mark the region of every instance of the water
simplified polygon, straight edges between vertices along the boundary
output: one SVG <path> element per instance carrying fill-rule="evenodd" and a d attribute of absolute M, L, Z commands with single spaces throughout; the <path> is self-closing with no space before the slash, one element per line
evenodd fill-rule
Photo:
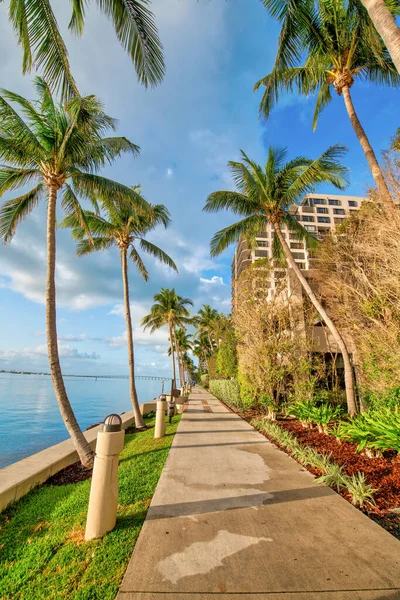
<path fill-rule="evenodd" d="M 50 376 L 0 374 L 0 468 L 1 468 L 68 438 L 68 434 L 61 418 L 53 389 Z M 64 377 L 70 401 L 80 426 L 84 430 L 91 425 L 101 422 L 107 414 L 127 412 L 132 409 L 129 394 L 129 379 L 99 379 Z M 142 404 L 161 394 L 161 381 L 138 379 L 136 384 L 139 400 Z M 166 379 L 166 389 L 170 383 Z"/>

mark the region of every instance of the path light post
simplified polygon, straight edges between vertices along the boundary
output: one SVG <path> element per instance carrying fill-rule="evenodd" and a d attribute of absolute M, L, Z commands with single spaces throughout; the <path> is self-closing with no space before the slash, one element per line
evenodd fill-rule
<path fill-rule="evenodd" d="M 165 433 L 166 426 L 165 421 L 165 412 L 167 407 L 166 396 L 163 394 L 158 397 L 157 403 L 156 416 L 155 427 L 154 438 L 160 438 L 164 437 Z"/>
<path fill-rule="evenodd" d="M 104 420 L 102 430 L 98 432 L 88 511 L 85 535 L 86 540 L 100 537 L 115 527 L 118 501 L 118 471 L 119 455 L 123 448 L 125 432 L 122 428 L 122 418 L 116 414 L 110 414 Z"/>

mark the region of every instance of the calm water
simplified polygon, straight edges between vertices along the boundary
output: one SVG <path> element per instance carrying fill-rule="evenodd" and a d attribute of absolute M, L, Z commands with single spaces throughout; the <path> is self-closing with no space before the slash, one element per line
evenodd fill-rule
<path fill-rule="evenodd" d="M 68 438 L 68 434 L 61 418 L 49 376 L 0 374 L 0 468 Z M 128 379 L 116 380 L 66 377 L 65 381 L 70 400 L 80 426 L 84 430 L 91 425 L 102 421 L 106 415 L 113 412 L 118 413 L 132 410 L 129 396 Z M 137 380 L 137 391 L 141 404 L 161 394 L 161 381 Z"/>

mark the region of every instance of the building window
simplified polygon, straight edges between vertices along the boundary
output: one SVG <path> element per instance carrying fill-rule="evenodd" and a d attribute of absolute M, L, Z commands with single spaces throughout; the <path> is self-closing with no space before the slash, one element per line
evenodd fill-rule
<path fill-rule="evenodd" d="M 302 216 L 301 220 L 305 222 L 314 222 L 315 220 L 316 219 L 312 216 L 306 215 L 302 215 Z"/>
<path fill-rule="evenodd" d="M 334 209 L 333 212 L 336 215 L 345 215 L 345 210 L 343 209 Z"/>
<path fill-rule="evenodd" d="M 296 261 L 297 260 L 304 260 L 305 258 L 305 256 L 303 252 L 293 252 L 292 254 Z"/>
<path fill-rule="evenodd" d="M 306 270 L 306 264 L 302 262 L 301 263 L 297 263 L 300 269 L 302 270 Z"/>
<path fill-rule="evenodd" d="M 291 242 L 290 245 L 291 249 L 298 249 L 303 250 L 304 247 L 302 242 Z"/>
<path fill-rule="evenodd" d="M 319 198 L 315 198 L 313 199 L 314 205 L 320 204 L 318 205 L 324 205 L 326 204 L 326 200 L 324 199 Z"/>
<path fill-rule="evenodd" d="M 324 207 L 318 207 L 317 209 L 317 213 L 328 214 L 328 209 Z"/>
<path fill-rule="evenodd" d="M 350 199 L 349 204 L 349 206 L 352 207 L 357 207 L 358 205 L 356 201 L 351 201 Z"/>
<path fill-rule="evenodd" d="M 321 228 L 323 229 L 319 228 L 318 231 L 318 235 L 322 237 L 323 237 L 329 233 L 329 229 Z"/>
<path fill-rule="evenodd" d="M 334 223 L 336 224 L 340 224 L 344 222 L 345 219 L 336 217 L 334 219 Z"/>
<path fill-rule="evenodd" d="M 329 199 L 328 202 L 330 206 L 340 206 L 341 204 L 339 200 L 331 199 Z"/>
<path fill-rule="evenodd" d="M 316 231 L 316 227 L 313 225 L 307 225 L 306 224 L 305 229 L 310 232 L 314 232 Z"/>
<path fill-rule="evenodd" d="M 318 222 L 321 223 L 330 223 L 330 218 L 328 217 L 318 217 Z"/>
<path fill-rule="evenodd" d="M 257 240 L 257 245 L 260 249 L 261 248 L 267 247 L 267 242 L 263 240 Z"/>

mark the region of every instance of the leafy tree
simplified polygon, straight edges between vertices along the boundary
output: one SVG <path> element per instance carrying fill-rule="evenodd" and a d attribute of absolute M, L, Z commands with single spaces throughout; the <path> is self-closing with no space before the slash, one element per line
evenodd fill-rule
<path fill-rule="evenodd" d="M 258 232 L 264 230 L 267 221 L 273 225 L 275 234 L 274 252 L 277 258 L 283 250 L 288 266 L 298 279 L 305 292 L 332 334 L 342 353 L 344 362 L 347 400 L 349 413 L 354 415 L 356 408 L 353 374 L 349 354 L 344 341 L 332 320 L 312 289 L 298 266 L 284 237 L 281 228 L 286 225 L 299 239 L 304 239 L 309 246 L 315 246 L 316 241 L 298 221 L 289 212 L 290 206 L 300 200 L 305 193 L 313 191 L 321 183 L 330 183 L 341 190 L 345 187 L 347 170 L 338 160 L 346 150 L 343 146 L 334 146 L 326 150 L 316 161 L 301 156 L 285 163 L 286 151 L 270 148 L 264 169 L 253 161 L 242 151 L 242 162 L 233 162 L 229 163 L 237 191 L 218 191 L 210 194 L 204 208 L 205 212 L 216 212 L 226 209 L 245 218 L 221 230 L 215 234 L 211 242 L 211 256 L 217 256 L 232 243 L 237 242 L 241 235 L 253 239 Z"/>
<path fill-rule="evenodd" d="M 29 73 L 34 68 L 41 68 L 45 79 L 55 91 L 61 90 L 61 96 L 63 100 L 79 94 L 77 87 L 70 68 L 67 49 L 59 30 L 57 21 L 52 8 L 51 0 L 9 0 L 9 17 L 23 52 L 23 73 Z M 162 47 L 152 13 L 148 8 L 149 0 L 96 0 L 97 7 L 112 21 L 118 40 L 131 57 L 139 82 L 146 86 L 154 86 L 162 80 L 165 69 Z M 69 28 L 75 35 L 82 35 L 86 16 L 87 0 L 71 0 L 72 12 Z"/>
<path fill-rule="evenodd" d="M 217 365 L 217 372 L 225 378 L 231 378 L 237 375 L 238 362 L 237 357 L 237 348 L 236 350 L 237 342 L 235 332 L 232 326 L 226 332 L 218 349 L 216 367 Z"/>
<path fill-rule="evenodd" d="M 219 315 L 217 310 L 212 308 L 210 305 L 204 305 L 200 310 L 199 308 L 198 314 L 195 318 L 195 322 L 198 328 L 198 333 L 206 333 L 208 337 L 209 343 L 210 348 L 213 348 L 215 341 L 213 334 L 213 330 Z"/>
<path fill-rule="evenodd" d="M 175 357 L 174 345 L 175 343 L 174 336 L 174 332 L 176 328 L 192 323 L 188 306 L 193 306 L 193 301 L 189 298 L 180 297 L 173 288 L 171 289 L 162 288 L 160 292 L 153 296 L 154 303 L 151 308 L 150 313 L 142 319 L 141 324 L 145 329 L 150 328 L 150 332 L 152 333 L 164 326 L 168 326 L 171 355 L 173 380 L 176 381 Z"/>
<path fill-rule="evenodd" d="M 34 184 L 32 188 L 15 198 L 4 203 L 0 211 L 0 236 L 6 244 L 11 240 L 19 223 L 29 215 L 39 202 L 47 197 L 47 273 L 46 296 L 46 322 L 47 340 L 50 369 L 56 397 L 64 423 L 73 441 L 82 462 L 85 466 L 90 466 L 93 460 L 93 453 L 78 425 L 67 396 L 60 365 L 57 340 L 55 275 L 56 255 L 56 209 L 57 199 L 61 194 L 61 208 L 68 214 L 73 214 L 83 229 L 89 232 L 86 216 L 80 204 L 80 198 L 87 198 L 97 206 L 97 199 L 108 198 L 112 193 L 115 199 L 128 198 L 140 209 L 147 205 L 137 193 L 120 184 L 95 174 L 102 167 L 111 163 L 123 153 L 128 152 L 136 156 L 139 148 L 124 137 L 102 137 L 115 127 L 115 121 L 104 113 L 102 105 L 95 96 L 75 97 L 62 106 L 57 104 L 44 80 L 36 77 L 35 83 L 37 99 L 34 103 L 8 90 L 2 90 L 0 97 L 0 157 L 5 163 L 0 168 L 0 197 L 7 191 Z M 22 116 L 13 107 L 15 103 Z"/>
<path fill-rule="evenodd" d="M 145 281 L 149 280 L 149 274 L 140 254 L 139 250 L 155 257 L 164 264 L 177 271 L 174 261 L 162 250 L 143 237 L 161 223 L 166 228 L 170 221 L 169 213 L 164 205 L 148 205 L 147 210 L 138 212 L 136 202 L 127 196 L 126 200 L 113 201 L 113 199 L 102 202 L 105 215 L 85 211 L 85 218 L 89 233 L 86 228 L 82 227 L 75 215 L 68 215 L 62 223 L 62 227 L 73 227 L 72 234 L 75 240 L 80 240 L 77 246 L 77 255 L 81 256 L 96 251 L 102 251 L 116 245 L 120 251 L 124 297 L 130 382 L 130 396 L 134 410 L 136 427 L 144 427 L 145 423 L 141 415 L 135 382 L 133 336 L 130 301 L 128 274 L 128 255 Z M 139 186 L 134 186 L 135 194 L 141 195 Z M 142 197 L 142 204 L 146 206 L 146 201 Z"/>
<path fill-rule="evenodd" d="M 373 149 L 356 113 L 350 90 L 356 81 L 364 81 L 396 87 L 400 84 L 400 77 L 381 38 L 375 29 L 364 7 L 358 2 L 346 2 L 346 0 L 263 0 L 264 5 L 274 17 L 281 21 L 282 25 L 275 64 L 271 73 L 256 83 L 256 91 L 262 84 L 265 88 L 259 111 L 268 118 L 275 103 L 279 100 L 281 91 L 294 91 L 307 96 L 317 94 L 312 127 L 315 129 L 319 115 L 332 99 L 331 92 L 333 88 L 343 98 L 349 118 L 366 157 L 380 195 L 385 199 L 392 199 Z"/>

